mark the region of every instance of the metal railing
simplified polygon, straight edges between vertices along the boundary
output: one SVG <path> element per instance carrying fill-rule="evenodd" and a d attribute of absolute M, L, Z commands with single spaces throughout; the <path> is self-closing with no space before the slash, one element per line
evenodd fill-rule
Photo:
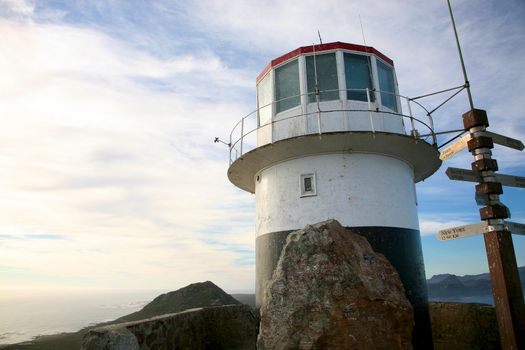
<path fill-rule="evenodd" d="M 258 108 L 240 119 L 230 132 L 228 145 L 230 153 L 229 159 L 230 164 L 247 152 L 256 148 L 256 139 L 248 143 L 244 141 L 250 137 L 255 138 L 257 130 L 273 125 L 298 118 L 305 118 L 312 115 L 317 115 L 317 134 L 323 134 L 322 119 L 327 118 L 342 112 L 368 112 L 370 128 L 361 130 L 376 133 L 376 127 L 374 123 L 374 114 L 402 118 L 402 124 L 406 135 L 407 134 L 404 120 L 408 119 L 410 123 L 410 130 L 408 134 L 417 139 L 425 140 L 431 136 L 433 146 L 437 148 L 437 140 L 432 117 L 429 113 L 425 113 L 427 122 L 415 117 L 412 110 L 412 104 L 418 108 L 422 108 L 420 104 L 405 96 L 383 91 L 367 89 L 348 89 L 346 90 L 325 90 L 291 96 L 272 102 Z M 348 98 L 349 93 L 361 93 L 367 100 L 346 99 L 346 103 L 354 105 L 359 102 L 366 104 L 365 108 L 322 109 L 323 102 L 342 102 L 340 98 L 328 101 L 321 101 L 320 96 L 327 93 L 338 93 L 343 91 Z M 392 95 L 399 112 L 389 109 L 378 102 L 380 95 Z M 284 101 L 298 98 L 299 104 L 282 111 L 275 113 L 276 107 Z M 264 124 L 259 125 L 259 115 L 269 109 L 270 121 Z M 275 115 L 293 113 L 294 108 L 300 109 L 299 113 L 286 116 L 278 119 L 274 119 Z M 403 114 L 398 101 L 405 102 L 409 114 Z M 315 104 L 316 110 L 311 112 L 305 111 L 304 105 Z M 362 131 L 357 129 L 343 129 L 340 131 Z M 424 129 L 423 133 L 419 132 L 416 126 Z M 298 136 L 313 134 L 305 130 L 304 134 Z M 315 101 L 310 101 L 310 96 L 315 96 Z M 347 118 L 352 119 L 351 113 Z"/>

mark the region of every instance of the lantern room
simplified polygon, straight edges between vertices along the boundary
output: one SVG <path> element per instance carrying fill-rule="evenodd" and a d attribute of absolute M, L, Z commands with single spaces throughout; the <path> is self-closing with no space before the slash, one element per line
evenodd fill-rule
<path fill-rule="evenodd" d="M 404 134 L 405 130 L 401 114 L 401 107 L 393 61 L 383 54 L 371 47 L 339 42 L 301 47 L 271 61 L 257 78 L 257 146 L 297 136 L 325 132 L 350 131 L 374 131 Z"/>

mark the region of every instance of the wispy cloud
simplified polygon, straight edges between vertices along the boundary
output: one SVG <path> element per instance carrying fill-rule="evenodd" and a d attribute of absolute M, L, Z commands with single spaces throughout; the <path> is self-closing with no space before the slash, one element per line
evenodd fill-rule
<path fill-rule="evenodd" d="M 422 236 L 427 236 L 436 235 L 438 231 L 445 229 L 465 225 L 470 223 L 463 221 L 456 220 L 444 221 L 427 220 L 423 219 L 420 222 L 420 230 Z"/>
<path fill-rule="evenodd" d="M 3 0 L 0 4 L 0 17 L 21 18 L 27 18 L 33 15 L 34 9 L 34 5 L 33 1 L 19 0 Z"/>
<path fill-rule="evenodd" d="M 233 288 L 241 288 L 251 280 L 245 275 L 237 282 L 234 277 L 254 267 L 238 267 L 235 249 L 227 250 L 194 238 L 193 234 L 213 225 L 228 226 L 238 206 L 251 205 L 251 197 L 235 190 L 225 180 L 227 161 L 225 150 L 212 144 L 213 136 L 227 124 L 231 125 L 241 110 L 239 105 L 219 99 L 225 94 L 215 94 L 212 90 L 235 86 L 241 90 L 251 84 L 213 55 L 196 56 L 186 53 L 166 59 L 160 59 L 127 46 L 93 30 L 56 25 L 30 25 L 5 21 L 0 23 L 0 32 L 6 34 L 0 66 L 2 76 L 0 113 L 3 117 L 3 136 L 0 140 L 0 173 L 3 179 L 2 188 L 0 228 L 18 224 L 27 232 L 51 231 L 54 235 L 25 234 L 17 237 L 39 239 L 36 243 L 9 241 L 4 261 L 9 265 L 35 270 L 28 258 L 37 254 L 45 257 L 46 263 L 38 266 L 43 273 L 82 276 L 88 284 L 99 270 L 106 270 L 99 278 L 104 279 L 132 266 L 137 278 L 127 280 L 130 286 L 171 272 L 176 285 L 191 281 L 195 275 L 210 279 L 207 262 L 211 261 L 228 275 Z M 253 250 L 253 241 L 243 237 L 252 237 L 253 225 L 242 220 L 237 228 L 222 238 L 226 244 Z M 172 87 L 167 90 L 158 90 L 138 78 L 142 77 L 165 82 Z M 186 273 L 182 267 L 197 256 L 208 257 Z M 70 270 L 63 262 L 75 260 Z M 158 247 L 154 250 L 143 248 L 152 244 Z M 69 237 L 63 241 L 51 240 L 60 237 Z"/>

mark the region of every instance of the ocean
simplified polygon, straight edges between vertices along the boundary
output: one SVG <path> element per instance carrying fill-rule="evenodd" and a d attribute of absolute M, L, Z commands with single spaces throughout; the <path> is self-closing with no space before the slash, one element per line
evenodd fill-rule
<path fill-rule="evenodd" d="M 17 343 L 30 340 L 36 336 L 78 331 L 82 328 L 96 323 L 113 320 L 124 315 L 137 311 L 163 291 L 139 290 L 107 290 L 85 291 L 43 290 L 39 291 L 19 290 L 0 290 L 0 345 Z"/>

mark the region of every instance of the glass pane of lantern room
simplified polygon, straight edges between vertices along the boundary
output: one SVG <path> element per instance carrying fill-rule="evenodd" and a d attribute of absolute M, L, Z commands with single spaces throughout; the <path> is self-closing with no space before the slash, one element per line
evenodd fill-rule
<path fill-rule="evenodd" d="M 317 74 L 318 85 L 320 92 L 320 101 L 339 100 L 337 68 L 335 53 L 316 55 L 314 61 L 314 56 L 310 56 L 306 57 L 307 82 L 309 102 L 316 102 L 315 89 L 315 77 Z"/>
<path fill-rule="evenodd" d="M 258 125 L 259 126 L 265 125 L 271 122 L 272 112 L 272 96 L 271 75 L 267 74 L 259 83 L 257 86 L 257 106 L 259 114 Z"/>
<path fill-rule="evenodd" d="M 299 78 L 298 61 L 294 60 L 280 67 L 275 70 L 275 80 L 276 102 L 276 113 L 286 110 L 299 105 L 300 103 L 300 89 Z"/>
<path fill-rule="evenodd" d="M 368 101 L 367 96 L 366 89 L 372 90 L 373 89 L 371 77 L 370 60 L 368 56 L 345 53 L 344 55 L 345 77 L 347 93 L 347 100 Z M 372 102 L 376 99 L 372 92 L 370 94 L 370 99 Z"/>
<path fill-rule="evenodd" d="M 392 68 L 381 62 L 377 60 L 378 75 L 380 88 L 381 92 L 381 99 L 382 105 L 391 109 L 397 112 L 396 100 L 395 91 L 395 83 Z"/>

